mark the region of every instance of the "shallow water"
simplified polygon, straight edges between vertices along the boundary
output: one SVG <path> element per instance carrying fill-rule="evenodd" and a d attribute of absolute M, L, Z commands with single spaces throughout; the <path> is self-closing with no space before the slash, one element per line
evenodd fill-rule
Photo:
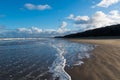
<path fill-rule="evenodd" d="M 89 52 L 94 49 L 94 45 L 86 44 L 75 43 L 68 41 L 60 39 L 52 39 L 44 38 L 40 38 L 38 39 L 10 39 L 0 40 L 0 80 L 47 80 L 54 80 L 57 78 L 60 80 L 71 80 L 71 77 L 65 72 L 64 68 L 65 66 L 72 67 L 78 65 L 80 65 L 84 63 L 82 60 L 84 58 L 88 58 L 90 57 L 90 53 Z"/>

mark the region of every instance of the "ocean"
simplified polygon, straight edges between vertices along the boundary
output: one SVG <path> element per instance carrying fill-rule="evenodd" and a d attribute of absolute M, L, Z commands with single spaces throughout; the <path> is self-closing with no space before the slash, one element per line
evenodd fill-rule
<path fill-rule="evenodd" d="M 86 58 L 91 58 L 89 57 L 93 54 L 89 53 L 94 49 L 95 46 L 90 44 L 77 43 L 62 39 L 44 38 L 7 38 L 3 39 L 0 39 L 0 80 L 71 80 L 71 76 L 63 69 L 66 67 L 70 67 L 79 66 L 83 64 L 85 64 L 84 63 L 83 59 Z"/>

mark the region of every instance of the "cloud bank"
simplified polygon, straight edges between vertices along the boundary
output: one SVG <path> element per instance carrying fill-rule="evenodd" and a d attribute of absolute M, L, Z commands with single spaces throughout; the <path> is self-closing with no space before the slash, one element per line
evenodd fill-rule
<path fill-rule="evenodd" d="M 12 30 L 2 29 L 0 33 L 0 38 L 34 38 L 39 37 L 37 38 L 44 37 L 50 37 L 61 36 L 66 35 L 74 32 L 72 31 L 71 31 L 67 29 L 66 30 L 67 22 L 63 21 L 58 29 L 44 29 L 44 30 L 37 27 L 24 28 L 20 28 Z"/>
<path fill-rule="evenodd" d="M 42 11 L 43 10 L 47 10 L 51 9 L 51 6 L 47 4 L 43 5 L 37 5 L 29 3 L 27 3 L 23 6 L 27 9 L 30 10 L 38 10 Z"/>
<path fill-rule="evenodd" d="M 83 29 L 85 30 L 90 29 L 98 28 L 110 25 L 120 24 L 120 15 L 119 11 L 115 10 L 110 11 L 108 14 L 105 14 L 105 13 L 101 11 L 97 11 L 96 13 L 91 16 L 93 17 L 85 16 L 76 16 L 72 14 L 67 17 L 67 19 L 73 21 L 74 23 L 74 25 L 78 26 Z"/>
<path fill-rule="evenodd" d="M 16 29 L 19 31 L 17 32 L 21 32 L 32 33 L 30 34 L 35 33 L 41 33 L 42 31 L 42 29 L 36 27 L 32 27 L 30 28 L 20 28 Z"/>

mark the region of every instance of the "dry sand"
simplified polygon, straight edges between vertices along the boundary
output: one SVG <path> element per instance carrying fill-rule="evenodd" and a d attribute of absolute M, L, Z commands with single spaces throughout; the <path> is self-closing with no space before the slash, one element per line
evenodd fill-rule
<path fill-rule="evenodd" d="M 72 79 L 73 80 L 120 80 L 120 39 L 101 39 L 103 40 L 96 39 L 98 40 L 92 39 L 70 39 L 70 41 L 78 42 L 83 43 L 87 43 L 99 45 L 93 50 L 94 51 L 90 54 L 92 54 L 91 58 L 87 59 L 84 59 L 84 64 L 83 64 L 80 66 L 73 67 L 72 69 L 70 68 L 66 68 L 66 71 L 71 75 Z"/>

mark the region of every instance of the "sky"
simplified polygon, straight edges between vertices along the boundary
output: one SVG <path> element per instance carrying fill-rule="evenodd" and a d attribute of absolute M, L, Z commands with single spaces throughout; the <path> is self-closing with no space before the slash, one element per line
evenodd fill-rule
<path fill-rule="evenodd" d="M 69 30 L 72 31 L 77 30 L 82 31 L 95 28 L 103 27 L 109 25 L 119 24 L 120 22 L 120 7 L 119 9 L 120 4 L 120 0 L 0 0 L 0 30 L 1 28 L 10 29 L 19 29 L 19 31 L 35 31 L 42 32 L 42 30 L 51 30 L 59 32 L 64 32 Z"/>

